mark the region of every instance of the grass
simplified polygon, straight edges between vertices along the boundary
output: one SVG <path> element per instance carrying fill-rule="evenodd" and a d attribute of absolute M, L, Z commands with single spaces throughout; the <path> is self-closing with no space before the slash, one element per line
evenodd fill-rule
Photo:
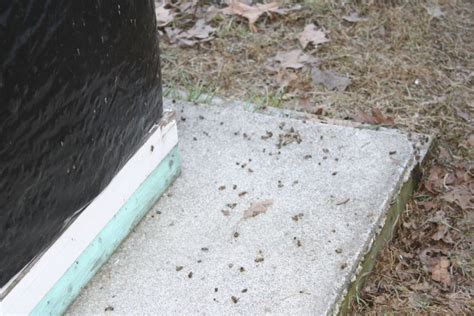
<path fill-rule="evenodd" d="M 197 101 L 204 95 L 214 95 L 247 101 L 259 107 L 278 107 L 310 112 L 320 109 L 325 117 L 340 119 L 354 118 L 361 110 L 370 113 L 371 108 L 379 108 L 385 114 L 395 118 L 395 127 L 404 131 L 431 134 L 437 138 L 438 150 L 434 154 L 432 165 L 442 168 L 445 178 L 460 169 L 467 184 L 472 182 L 474 153 L 472 144 L 474 132 L 472 117 L 474 94 L 474 5 L 472 1 L 438 0 L 445 15 L 438 19 L 429 15 L 426 8 L 432 5 L 434 1 L 387 0 L 331 1 L 316 0 L 304 2 L 285 0 L 285 7 L 301 2 L 303 9 L 281 16 L 263 17 L 257 22 L 258 33 L 251 33 L 245 21 L 237 17 L 219 16 L 210 22 L 217 30 L 215 39 L 189 48 L 177 47 L 162 40 L 163 83 L 172 90 L 187 90 L 189 101 Z M 437 192 L 428 191 L 422 186 L 400 218 L 394 240 L 383 250 L 373 271 L 352 305 L 352 313 L 400 313 L 473 314 L 472 288 L 473 266 L 471 241 L 473 236 L 472 207 L 467 209 L 445 202 L 441 197 L 450 186 L 445 186 Z M 277 75 L 268 70 L 269 59 L 281 52 L 299 48 L 297 36 L 309 22 L 326 31 L 330 41 L 317 48 L 309 47 L 304 52 L 320 60 L 320 67 L 351 78 L 352 82 L 346 91 L 332 91 L 312 82 L 310 68 L 279 71 L 282 79 L 296 74 L 296 78 L 283 87 Z M 450 261 L 451 286 L 445 287 L 433 280 L 419 258 L 420 251 L 429 246 L 442 247 Z M 447 244 L 430 238 L 438 226 L 429 221 L 436 212 L 441 210 L 445 213 L 454 244 Z M 355 11 L 368 20 L 355 23 L 345 22 L 342 17 Z M 426 174 L 431 173 L 428 165 Z"/>
<path fill-rule="evenodd" d="M 284 101 L 283 98 L 284 92 L 280 91 L 269 91 L 267 90 L 263 96 L 261 94 L 255 95 L 254 96 L 250 98 L 250 103 L 253 104 L 256 109 L 259 109 L 269 107 L 274 107 L 278 108 L 281 107 Z"/>

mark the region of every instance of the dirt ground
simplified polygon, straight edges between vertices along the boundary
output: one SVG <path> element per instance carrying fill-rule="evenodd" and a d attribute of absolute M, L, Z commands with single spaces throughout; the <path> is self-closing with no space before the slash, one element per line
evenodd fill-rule
<path fill-rule="evenodd" d="M 157 0 L 159 29 L 161 33 L 163 80 L 166 95 L 178 90 L 186 90 L 192 102 L 204 94 L 245 100 L 261 107 L 283 107 L 316 114 L 322 117 L 361 121 L 375 126 L 381 124 L 408 131 L 430 134 L 436 137 L 436 147 L 432 158 L 424 170 L 424 179 L 400 220 L 394 240 L 382 252 L 368 281 L 352 304 L 352 314 L 377 314 L 383 312 L 415 314 L 473 314 L 473 245 L 474 203 L 473 158 L 474 134 L 473 116 L 474 102 L 474 1 L 436 1 L 331 1 L 319 0 L 267 2 L 255 1 L 177 0 L 165 2 Z"/>

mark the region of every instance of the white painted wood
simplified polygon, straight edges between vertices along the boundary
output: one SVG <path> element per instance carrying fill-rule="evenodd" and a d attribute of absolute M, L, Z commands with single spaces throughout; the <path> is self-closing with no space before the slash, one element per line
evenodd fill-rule
<path fill-rule="evenodd" d="M 77 218 L 37 261 L 23 274 L 21 278 L 0 303 L 0 315 L 19 314 L 27 314 L 31 311 L 68 269 L 132 195 L 136 190 L 174 147 L 178 143 L 177 127 L 173 112 L 165 112 L 159 124 L 154 126 L 150 132 L 150 136 L 143 146 L 137 151 L 117 174 L 110 183 Z"/>

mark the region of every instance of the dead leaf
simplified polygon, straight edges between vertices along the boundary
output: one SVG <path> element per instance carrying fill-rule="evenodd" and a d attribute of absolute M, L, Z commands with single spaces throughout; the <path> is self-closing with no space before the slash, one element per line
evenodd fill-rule
<path fill-rule="evenodd" d="M 425 188 L 432 193 L 436 193 L 442 190 L 443 184 L 444 171 L 441 167 L 437 166 L 433 166 L 430 170 L 429 175 L 427 179 L 424 183 Z"/>
<path fill-rule="evenodd" d="M 327 88 L 331 90 L 337 90 L 341 92 L 346 90 L 346 88 L 351 84 L 351 79 L 346 77 L 339 76 L 331 70 L 326 71 L 318 69 L 317 67 L 313 67 L 311 74 L 314 83 L 323 85 Z"/>
<path fill-rule="evenodd" d="M 434 215 L 429 217 L 427 220 L 427 222 L 438 223 L 436 224 L 442 223 L 440 224 L 447 223 L 447 219 L 445 211 L 439 210 Z"/>
<path fill-rule="evenodd" d="M 444 179 L 444 183 L 449 186 L 455 186 L 460 185 L 470 180 L 469 172 L 466 172 L 464 168 L 462 167 L 457 167 L 454 172 L 451 172 L 446 175 Z M 444 158 L 448 161 L 449 157 Z M 440 149 L 440 158 L 442 153 Z"/>
<path fill-rule="evenodd" d="M 450 151 L 445 148 L 446 147 L 439 146 L 439 158 L 446 161 L 450 161 L 451 157 Z"/>
<path fill-rule="evenodd" d="M 216 17 L 220 15 L 222 10 L 221 10 L 216 7 L 211 5 L 206 10 L 205 15 L 204 13 L 204 17 L 207 23 L 211 21 Z"/>
<path fill-rule="evenodd" d="M 392 117 L 388 116 L 384 116 L 380 110 L 376 108 L 373 108 L 370 115 L 363 111 L 358 111 L 358 112 L 354 118 L 357 121 L 363 123 L 375 125 L 379 125 L 392 126 L 394 125 L 394 121 Z"/>
<path fill-rule="evenodd" d="M 376 120 L 373 115 L 367 114 L 364 110 L 363 112 L 362 110 L 357 112 L 355 117 L 354 118 L 355 120 L 359 122 L 369 124 L 376 125 L 378 124 Z"/>
<path fill-rule="evenodd" d="M 445 225 L 438 225 L 438 228 L 435 234 L 432 235 L 432 239 L 437 241 L 441 240 L 448 231 L 449 230 L 447 226 Z"/>
<path fill-rule="evenodd" d="M 452 239 L 448 226 L 443 224 L 438 224 L 437 226 L 437 230 L 435 234 L 433 234 L 432 239 L 436 241 L 442 240 L 443 241 L 449 244 L 453 244 L 454 242 Z"/>
<path fill-rule="evenodd" d="M 357 12 L 353 12 L 349 15 L 343 16 L 342 19 L 348 22 L 354 23 L 366 21 L 368 20 L 368 18 L 360 17 Z"/>
<path fill-rule="evenodd" d="M 296 49 L 286 52 L 280 52 L 274 57 L 269 61 L 275 61 L 279 62 L 282 68 L 299 69 L 303 68 L 307 64 L 315 64 L 319 61 L 313 57 L 306 54 L 300 49 Z"/>
<path fill-rule="evenodd" d="M 289 8 L 280 8 L 278 2 L 273 2 L 265 4 L 258 3 L 254 5 L 250 5 L 241 2 L 237 0 L 230 0 L 229 6 L 221 11 L 228 15 L 237 15 L 246 18 L 248 21 L 250 30 L 253 32 L 258 32 L 255 24 L 261 15 L 275 13 L 282 15 L 286 14 L 292 11 L 300 10 L 302 5 L 295 5 Z"/>
<path fill-rule="evenodd" d="M 198 43 L 205 42 L 212 40 L 213 38 L 212 34 L 214 33 L 216 29 L 206 24 L 205 19 L 199 19 L 192 28 L 186 31 L 181 31 L 177 29 L 169 28 L 165 28 L 165 31 L 171 43 L 176 43 L 185 46 L 192 46 Z"/>
<path fill-rule="evenodd" d="M 155 12 L 157 21 L 157 26 L 159 27 L 163 27 L 167 25 L 172 22 L 175 16 L 170 9 L 166 9 L 165 6 L 168 4 L 164 3 L 163 4 L 155 8 Z"/>
<path fill-rule="evenodd" d="M 386 125 L 394 125 L 394 119 L 388 116 L 384 116 L 380 110 L 381 109 L 373 108 L 371 112 L 377 123 L 377 124 Z"/>
<path fill-rule="evenodd" d="M 216 29 L 206 24 L 204 19 L 199 19 L 191 29 L 185 32 L 184 32 L 182 36 L 188 38 L 193 38 L 201 40 L 208 39 L 213 32 L 215 32 Z"/>
<path fill-rule="evenodd" d="M 310 24 L 306 25 L 303 31 L 299 34 L 298 38 L 301 45 L 304 50 L 307 46 L 307 45 L 311 43 L 316 47 L 320 44 L 324 43 L 329 41 L 329 40 L 326 36 L 326 35 L 322 30 L 318 30 L 314 24 Z"/>
<path fill-rule="evenodd" d="M 435 18 L 440 18 L 444 16 L 444 11 L 443 13 L 439 5 L 434 3 L 426 7 L 427 13 L 431 16 Z"/>
<path fill-rule="evenodd" d="M 419 257 L 421 262 L 429 273 L 431 271 L 431 267 L 435 265 L 438 260 L 437 256 L 438 257 L 442 254 L 444 254 L 444 252 L 441 248 L 437 247 L 428 247 L 424 249 L 419 253 Z"/>
<path fill-rule="evenodd" d="M 277 84 L 278 82 L 278 87 L 280 88 L 284 88 L 288 87 L 292 83 L 298 79 L 298 77 L 295 73 L 291 72 L 292 73 L 283 72 L 281 72 L 277 74 L 276 79 Z"/>
<path fill-rule="evenodd" d="M 302 9 L 302 6 L 300 4 L 296 4 L 288 8 L 279 8 L 272 10 L 272 12 L 277 13 L 281 15 L 284 15 L 289 13 L 293 11 L 297 11 Z"/>
<path fill-rule="evenodd" d="M 167 2 L 172 6 L 178 8 L 181 13 L 183 13 L 193 8 L 196 8 L 197 3 L 198 5 L 199 0 L 185 1 L 174 1 L 164 0 Z"/>
<path fill-rule="evenodd" d="M 241 16 L 247 19 L 249 24 L 249 27 L 252 32 L 257 32 L 257 29 L 255 25 L 260 16 L 274 12 L 275 13 L 279 13 L 279 3 L 273 2 L 266 4 L 256 4 L 251 6 L 236 0 L 231 0 L 228 7 L 223 10 L 224 13 L 230 15 L 236 15 Z"/>
<path fill-rule="evenodd" d="M 445 285 L 445 286 L 449 286 L 451 282 L 451 278 L 448 269 L 450 265 L 450 261 L 445 257 L 443 257 L 438 260 L 440 261 L 436 263 L 436 264 L 432 269 L 432 279 Z"/>
<path fill-rule="evenodd" d="M 260 201 L 251 203 L 250 207 L 245 211 L 243 215 L 243 219 L 247 219 L 253 217 L 254 217 L 260 214 L 266 213 L 267 209 L 273 204 L 273 200 L 262 200 L 264 201 Z"/>
<path fill-rule="evenodd" d="M 442 195 L 442 199 L 448 202 L 457 204 L 461 209 L 465 210 L 469 210 L 474 209 L 474 191 L 473 193 L 468 185 L 460 185 L 453 188 L 453 190 Z"/>
<path fill-rule="evenodd" d="M 431 276 L 434 281 L 439 282 L 445 285 L 445 286 L 449 286 L 451 282 L 450 274 L 449 273 L 448 268 L 450 265 L 449 259 L 445 256 L 440 255 L 445 252 L 439 248 L 435 247 L 428 247 L 420 252 L 419 256 L 420 260 L 428 272 L 430 272 Z"/>
<path fill-rule="evenodd" d="M 416 203 L 421 207 L 427 211 L 431 211 L 433 209 L 438 206 L 436 202 L 432 201 L 424 201 Z"/>

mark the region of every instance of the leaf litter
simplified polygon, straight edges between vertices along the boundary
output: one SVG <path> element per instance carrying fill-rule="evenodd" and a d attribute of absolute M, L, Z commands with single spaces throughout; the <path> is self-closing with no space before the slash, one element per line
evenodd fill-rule
<path fill-rule="evenodd" d="M 354 118 L 357 121 L 363 123 L 375 125 L 379 125 L 392 126 L 395 124 L 393 119 L 392 117 L 383 115 L 379 108 L 374 108 L 372 109 L 371 110 L 371 114 L 367 114 L 367 113 L 363 111 L 359 111 Z"/>
<path fill-rule="evenodd" d="M 320 44 L 322 44 L 330 41 L 327 37 L 325 32 L 316 28 L 317 27 L 313 24 L 310 24 L 306 25 L 303 31 L 299 34 L 298 39 L 303 49 L 304 49 L 310 44 L 314 45 L 316 47 Z"/>
<path fill-rule="evenodd" d="M 434 281 L 442 283 L 445 286 L 449 286 L 451 283 L 451 277 L 449 273 L 448 269 L 451 263 L 447 257 L 443 255 L 444 251 L 442 249 L 435 247 L 428 247 L 421 251 L 419 257 L 424 266 L 427 271 L 431 273 L 431 276 Z"/>
<path fill-rule="evenodd" d="M 196 44 L 209 41 L 213 39 L 213 35 L 216 29 L 206 24 L 205 19 L 200 19 L 196 21 L 193 27 L 186 31 L 182 31 L 178 29 L 174 28 L 166 28 L 165 31 L 169 38 L 171 43 L 174 43 L 185 46 L 192 46 Z"/>
<path fill-rule="evenodd" d="M 254 5 L 249 5 L 240 1 L 236 0 L 231 0 L 228 7 L 222 10 L 222 12 L 228 15 L 235 15 L 240 16 L 248 20 L 249 29 L 253 32 L 259 31 L 255 25 L 258 19 L 263 15 L 270 15 L 273 13 L 281 14 L 285 14 L 292 10 L 296 10 L 300 8 L 297 6 L 291 9 L 285 9 L 281 8 L 277 2 L 263 3 L 257 3 Z"/>
<path fill-rule="evenodd" d="M 346 90 L 351 83 L 351 79 L 349 78 L 337 75 L 334 71 L 330 70 L 321 70 L 315 66 L 311 72 L 312 78 L 314 83 L 323 85 L 330 90 L 336 90 L 342 92 Z"/>
<path fill-rule="evenodd" d="M 175 16 L 172 12 L 172 10 L 165 8 L 167 4 L 163 3 L 155 8 L 155 11 L 157 19 L 157 23 L 158 27 L 163 27 L 167 25 L 173 21 L 175 17 Z"/>
<path fill-rule="evenodd" d="M 288 68 L 298 70 L 296 69 L 301 69 L 307 65 L 317 64 L 320 61 L 312 56 L 305 53 L 300 49 L 292 49 L 294 50 L 283 52 L 278 52 L 274 57 L 269 59 L 270 64 L 277 62 L 281 68 Z"/>

